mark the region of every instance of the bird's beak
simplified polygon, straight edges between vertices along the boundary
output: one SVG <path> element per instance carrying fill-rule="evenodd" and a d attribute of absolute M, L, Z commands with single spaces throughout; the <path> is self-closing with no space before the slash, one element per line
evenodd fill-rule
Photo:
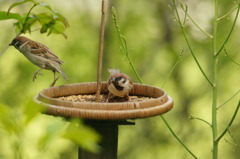
<path fill-rule="evenodd" d="M 13 46 L 12 42 L 11 44 L 10 42 L 9 46 Z"/>
<path fill-rule="evenodd" d="M 112 79 L 111 77 L 111 82 L 114 82 L 115 81 L 115 77 L 113 77 Z"/>

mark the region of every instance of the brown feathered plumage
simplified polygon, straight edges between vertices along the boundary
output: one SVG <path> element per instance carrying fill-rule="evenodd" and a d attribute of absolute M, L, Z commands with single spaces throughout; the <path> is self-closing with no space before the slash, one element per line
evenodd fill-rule
<path fill-rule="evenodd" d="M 41 70 L 42 69 L 52 70 L 54 74 L 54 80 L 52 84 L 50 85 L 52 86 L 54 85 L 58 78 L 55 77 L 55 72 L 59 72 L 64 78 L 64 79 L 68 80 L 68 78 L 62 70 L 60 65 L 63 64 L 63 61 L 62 61 L 46 46 L 42 44 L 32 40 L 23 36 L 19 36 L 15 38 L 14 38 L 12 42 L 8 45 L 11 45 L 15 47 L 18 50 L 31 62 L 41 68 L 41 69 L 35 72 L 33 79 L 34 81 L 36 78 L 36 76 Z"/>

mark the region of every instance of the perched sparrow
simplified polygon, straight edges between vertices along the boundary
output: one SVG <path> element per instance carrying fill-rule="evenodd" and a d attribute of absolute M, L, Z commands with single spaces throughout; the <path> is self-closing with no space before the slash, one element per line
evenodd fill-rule
<path fill-rule="evenodd" d="M 60 60 L 49 48 L 42 44 L 31 40 L 23 36 L 19 36 L 15 38 L 14 38 L 12 42 L 8 45 L 13 46 L 18 50 L 31 62 L 41 68 L 35 72 L 33 78 L 33 82 L 36 78 L 37 74 L 41 74 L 39 72 L 43 69 L 52 70 L 54 74 L 54 80 L 52 84 L 49 86 L 54 86 L 59 77 L 55 78 L 55 73 L 58 72 L 62 75 L 64 79 L 68 80 L 68 78 L 64 73 L 62 70 L 60 65 L 64 62 Z"/>
<path fill-rule="evenodd" d="M 108 101 L 110 100 L 111 93 L 113 96 L 122 97 L 127 97 L 127 100 L 129 100 L 129 92 L 132 90 L 133 86 L 132 81 L 129 76 L 123 73 L 119 73 L 121 72 L 117 69 L 108 69 L 110 76 L 108 80 L 108 84 L 107 87 L 109 91 L 107 102 Z"/>

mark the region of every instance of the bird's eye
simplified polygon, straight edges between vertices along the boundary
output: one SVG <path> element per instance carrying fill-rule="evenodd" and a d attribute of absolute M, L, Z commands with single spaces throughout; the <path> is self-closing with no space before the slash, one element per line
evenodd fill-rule
<path fill-rule="evenodd" d="M 123 84 L 127 82 L 126 81 L 125 78 L 122 82 Z"/>
<path fill-rule="evenodd" d="M 117 78 L 113 77 L 112 76 L 111 81 L 115 81 L 116 79 Z"/>
<path fill-rule="evenodd" d="M 20 47 L 20 42 L 19 41 L 15 41 L 14 44 L 15 47 Z"/>

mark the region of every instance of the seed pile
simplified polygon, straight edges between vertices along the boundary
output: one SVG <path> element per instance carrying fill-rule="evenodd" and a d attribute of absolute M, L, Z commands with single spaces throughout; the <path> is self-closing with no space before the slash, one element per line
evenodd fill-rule
<path fill-rule="evenodd" d="M 91 94 L 89 95 L 74 95 L 59 97 L 57 97 L 57 99 L 66 101 L 77 102 L 96 102 L 96 96 Z M 117 97 L 112 98 L 109 102 L 135 102 L 144 101 L 151 99 L 152 99 L 152 97 L 138 96 L 129 96 L 129 101 L 125 98 L 121 98 Z M 107 98 L 107 95 L 103 94 L 104 95 L 100 95 L 100 98 L 102 103 L 106 102 Z"/>

